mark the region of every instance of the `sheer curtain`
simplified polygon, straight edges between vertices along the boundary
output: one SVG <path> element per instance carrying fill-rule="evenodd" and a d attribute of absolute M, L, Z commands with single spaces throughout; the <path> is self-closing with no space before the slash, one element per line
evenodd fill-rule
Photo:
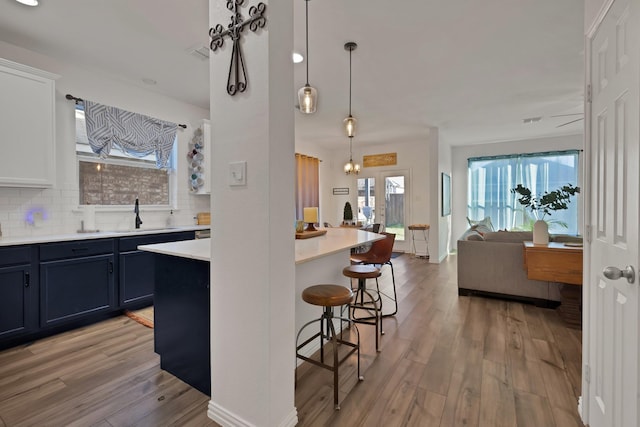
<path fill-rule="evenodd" d="M 297 153 L 295 154 L 296 164 L 296 185 L 295 189 L 296 193 L 295 201 L 296 205 L 296 220 L 303 220 L 303 207 L 319 207 L 319 164 L 320 160 L 317 158 Z"/>
<path fill-rule="evenodd" d="M 480 220 L 489 216 L 495 229 L 529 229 L 535 219 L 530 210 L 525 210 L 518 202 L 518 195 L 511 193 L 511 189 L 520 184 L 530 189 L 533 194 L 541 194 L 548 191 L 553 191 L 566 184 L 578 185 L 578 150 L 472 158 L 468 158 L 468 217 L 473 220 Z M 578 201 L 575 197 L 569 205 L 569 209 L 554 212 L 545 218 L 552 233 L 578 234 Z"/>

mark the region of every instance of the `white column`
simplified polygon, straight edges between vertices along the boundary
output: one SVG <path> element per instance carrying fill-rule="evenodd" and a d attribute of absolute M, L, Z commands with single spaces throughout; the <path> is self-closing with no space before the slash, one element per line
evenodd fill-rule
<path fill-rule="evenodd" d="M 225 92 L 232 47 L 231 39 L 226 38 L 222 49 L 211 53 L 211 85 L 212 177 L 211 337 L 212 395 L 207 415 L 224 426 L 294 426 L 298 420 L 294 404 L 295 321 L 294 206 L 294 108 L 293 66 L 291 58 L 293 42 L 293 0 L 268 1 L 262 0 L 266 5 L 267 28 L 253 33 L 246 27 L 241 40 L 249 89 L 232 97 Z M 227 2 L 210 0 L 210 24 L 229 25 L 231 14 L 225 7 Z M 246 185 L 231 186 L 230 163 L 246 162 Z M 241 10 L 246 19 L 250 7 L 258 4 L 258 0 L 247 0 Z"/>

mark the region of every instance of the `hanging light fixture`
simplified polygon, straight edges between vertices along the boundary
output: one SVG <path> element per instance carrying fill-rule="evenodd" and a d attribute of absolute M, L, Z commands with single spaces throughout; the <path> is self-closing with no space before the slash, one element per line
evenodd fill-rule
<path fill-rule="evenodd" d="M 357 48 L 357 44 L 354 42 L 347 42 L 344 46 L 345 50 L 349 50 L 349 115 L 343 121 L 345 129 L 346 135 L 351 139 L 355 134 L 357 120 L 352 116 L 351 109 L 351 91 L 352 87 L 351 56 L 352 51 Z"/>
<path fill-rule="evenodd" d="M 356 123 L 356 119 L 352 116 L 351 107 L 352 72 L 351 61 L 352 52 L 357 48 L 357 44 L 354 42 L 347 42 L 344 46 L 345 50 L 349 51 L 349 115 L 343 121 L 346 133 L 349 139 L 350 150 L 349 148 L 350 156 L 349 162 L 344 165 L 344 170 L 347 175 L 354 173 L 356 176 L 360 171 L 360 166 L 358 163 L 354 163 L 352 157 L 352 140 L 355 135 Z"/>
<path fill-rule="evenodd" d="M 307 114 L 313 114 L 316 110 L 318 97 L 317 90 L 309 85 L 309 48 L 308 25 L 308 2 L 311 0 L 305 0 L 306 26 L 306 84 L 298 90 L 299 106 L 301 112 Z"/>
<path fill-rule="evenodd" d="M 360 166 L 358 163 L 354 163 L 352 157 L 352 138 L 349 138 L 350 148 L 350 157 L 349 162 L 347 162 L 344 166 L 344 170 L 347 175 L 354 173 L 355 175 L 359 174 L 360 170 Z"/>

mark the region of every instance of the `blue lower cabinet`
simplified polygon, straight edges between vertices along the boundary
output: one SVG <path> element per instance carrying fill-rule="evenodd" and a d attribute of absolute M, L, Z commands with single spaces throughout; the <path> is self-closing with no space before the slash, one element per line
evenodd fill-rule
<path fill-rule="evenodd" d="M 30 265 L 20 265 L 0 268 L 0 340 L 17 336 L 30 332 L 37 327 L 37 305 L 35 305 L 34 291 L 38 286 L 31 283 L 31 269 Z"/>
<path fill-rule="evenodd" d="M 118 280 L 118 303 L 120 308 L 136 308 L 153 304 L 155 279 L 154 260 L 153 253 L 137 250 L 137 246 L 185 240 L 193 240 L 195 236 L 194 231 L 124 237 L 119 239 L 118 244 L 119 254 L 118 259 L 119 263 L 118 268 L 119 273 Z"/>
<path fill-rule="evenodd" d="M 40 327 L 46 327 L 61 324 L 74 320 L 96 314 L 112 311 L 116 308 L 114 271 L 114 254 L 108 254 L 44 262 L 40 262 Z"/>
<path fill-rule="evenodd" d="M 123 307 L 152 304 L 153 300 L 155 278 L 154 269 L 154 258 L 152 253 L 141 251 L 132 251 L 119 254 L 119 306 Z"/>

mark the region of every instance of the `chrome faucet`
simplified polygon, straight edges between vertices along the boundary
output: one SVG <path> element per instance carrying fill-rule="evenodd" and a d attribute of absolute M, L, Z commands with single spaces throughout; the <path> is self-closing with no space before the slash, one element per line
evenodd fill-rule
<path fill-rule="evenodd" d="M 139 229 L 141 224 L 143 223 L 139 215 L 140 210 L 139 207 L 139 201 L 137 197 L 135 200 L 135 204 L 134 211 L 136 215 L 135 220 L 135 228 L 138 229 Z"/>

